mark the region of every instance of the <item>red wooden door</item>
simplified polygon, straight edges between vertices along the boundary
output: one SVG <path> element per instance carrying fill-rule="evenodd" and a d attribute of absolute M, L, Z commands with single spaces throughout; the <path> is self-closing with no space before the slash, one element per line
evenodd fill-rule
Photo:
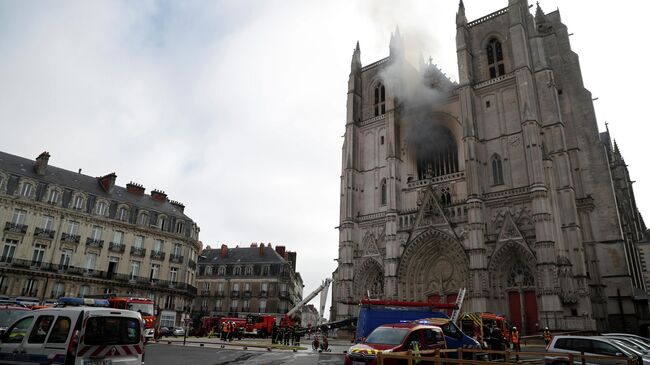
<path fill-rule="evenodd" d="M 518 329 L 522 328 L 522 316 L 521 309 L 520 292 L 509 292 L 508 295 L 509 313 L 509 317 L 511 322 L 513 326 L 517 327 Z"/>
<path fill-rule="evenodd" d="M 533 334 L 538 330 L 537 326 L 539 322 L 536 297 L 536 291 L 525 291 L 524 294 L 525 309 L 526 317 L 526 334 Z"/>

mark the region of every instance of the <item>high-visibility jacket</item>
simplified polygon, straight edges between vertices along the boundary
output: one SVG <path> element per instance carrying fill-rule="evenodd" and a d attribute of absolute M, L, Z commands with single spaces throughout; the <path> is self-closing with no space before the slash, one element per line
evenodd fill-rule
<path fill-rule="evenodd" d="M 551 335 L 550 331 L 544 331 L 543 336 L 545 340 L 549 340 L 551 339 Z"/>
<path fill-rule="evenodd" d="M 513 344 L 518 344 L 520 339 L 519 338 L 519 333 L 520 332 L 516 331 L 511 334 L 511 339 Z"/>

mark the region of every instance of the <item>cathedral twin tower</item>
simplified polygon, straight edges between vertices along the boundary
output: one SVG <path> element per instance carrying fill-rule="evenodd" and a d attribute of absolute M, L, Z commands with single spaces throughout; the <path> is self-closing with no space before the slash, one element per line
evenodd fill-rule
<path fill-rule="evenodd" d="M 361 65 L 359 45 L 354 49 L 348 86 L 347 112 L 341 174 L 339 259 L 334 275 L 332 320 L 356 316 L 358 308 L 354 303 L 365 297 L 414 301 L 454 302 L 459 288 L 467 288 L 463 311 L 505 313 L 514 325 L 530 334 L 545 326 L 566 330 L 612 330 L 643 331 L 647 323 L 648 301 L 637 246 L 646 231 L 628 186 L 611 177 L 621 175 L 630 182 L 619 151 L 611 146 L 609 132 L 599 133 L 590 92 L 584 87 L 577 55 L 571 50 L 566 26 L 561 22 L 559 10 L 546 14 L 538 6 L 533 17 L 526 0 L 510 0 L 507 7 L 468 23 L 462 0 L 456 16 L 459 83 L 453 83 L 431 63 L 416 69 L 405 60 L 402 38 L 397 31 L 391 39 L 389 56 L 366 66 Z"/>

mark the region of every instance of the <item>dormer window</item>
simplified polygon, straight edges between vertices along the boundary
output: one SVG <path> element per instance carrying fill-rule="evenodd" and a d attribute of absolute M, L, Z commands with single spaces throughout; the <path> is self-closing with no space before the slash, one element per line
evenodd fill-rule
<path fill-rule="evenodd" d="M 236 266 L 234 269 L 233 275 L 237 276 L 241 275 L 241 268 L 240 266 Z"/>
<path fill-rule="evenodd" d="M 128 217 L 128 209 L 125 207 L 120 207 L 119 211 L 118 212 L 118 219 L 121 221 L 127 221 Z"/>
<path fill-rule="evenodd" d="M 251 266 L 247 266 L 245 269 L 245 275 L 249 276 L 253 275 L 253 267 Z"/>
<path fill-rule="evenodd" d="M 157 226 L 160 230 L 165 230 L 167 221 L 166 218 L 166 216 L 162 215 L 158 217 Z"/>
<path fill-rule="evenodd" d="M 377 116 L 385 114 L 386 109 L 385 106 L 385 101 L 386 97 L 384 84 L 378 83 L 374 89 L 374 115 Z"/>
<path fill-rule="evenodd" d="M 108 206 L 105 201 L 100 201 L 97 203 L 96 210 L 96 214 L 100 215 L 101 216 L 106 216 L 108 210 Z"/>
<path fill-rule="evenodd" d="M 488 44 L 487 49 L 487 56 L 490 78 L 494 78 L 505 74 L 505 70 L 503 60 L 502 44 L 496 39 L 492 39 Z"/>
<path fill-rule="evenodd" d="M 145 212 L 141 212 L 138 220 L 139 224 L 143 226 L 147 226 L 149 223 L 149 217 L 147 213 Z"/>
<path fill-rule="evenodd" d="M 84 202 L 84 199 L 82 195 L 78 194 L 79 195 L 75 195 L 73 201 L 72 205 L 72 209 L 78 210 L 82 210 Z"/>
<path fill-rule="evenodd" d="M 20 194 L 21 196 L 29 198 L 30 197 L 31 197 L 33 189 L 33 185 L 32 184 L 28 182 L 24 182 L 21 187 Z"/>
<path fill-rule="evenodd" d="M 57 190 L 53 189 L 49 191 L 47 202 L 51 204 L 58 204 L 60 197 L 60 192 Z"/>
<path fill-rule="evenodd" d="M 218 271 L 218 275 L 223 276 L 225 276 L 226 272 L 226 267 L 224 266 L 219 266 Z"/>
<path fill-rule="evenodd" d="M 182 221 L 177 221 L 176 226 L 176 233 L 180 234 L 184 233 L 184 222 Z"/>

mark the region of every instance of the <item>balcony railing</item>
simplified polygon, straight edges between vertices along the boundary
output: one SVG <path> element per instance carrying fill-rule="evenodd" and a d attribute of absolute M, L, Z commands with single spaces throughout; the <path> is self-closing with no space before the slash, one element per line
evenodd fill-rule
<path fill-rule="evenodd" d="M 176 263 L 181 264 L 183 261 L 183 257 L 182 255 L 178 255 L 170 254 L 169 259 L 170 262 L 172 263 Z"/>
<path fill-rule="evenodd" d="M 156 260 L 164 261 L 165 257 L 165 252 L 159 251 L 151 251 L 150 254 L 150 258 Z"/>
<path fill-rule="evenodd" d="M 27 230 L 28 226 L 23 224 L 19 224 L 10 222 L 6 222 L 4 231 L 8 232 L 25 234 Z"/>
<path fill-rule="evenodd" d="M 86 246 L 89 247 L 97 248 L 101 249 L 103 246 L 104 241 L 103 240 L 95 239 L 88 237 L 86 240 Z"/>
<path fill-rule="evenodd" d="M 231 297 L 235 298 L 238 297 L 239 297 L 240 293 L 238 290 L 235 290 L 231 291 Z"/>
<path fill-rule="evenodd" d="M 36 227 L 34 231 L 34 235 L 35 237 L 53 239 L 55 235 L 55 231 L 53 230 Z"/>
<path fill-rule="evenodd" d="M 76 244 L 80 243 L 80 235 L 75 235 L 67 233 L 62 233 L 61 236 L 61 241 L 63 242 L 74 243 Z"/>
<path fill-rule="evenodd" d="M 130 252 L 131 256 L 141 257 L 145 257 L 146 253 L 146 249 L 141 247 L 133 247 L 133 246 L 130 248 Z"/>
<path fill-rule="evenodd" d="M 133 276 L 130 274 L 112 273 L 107 271 L 91 270 L 85 268 L 66 265 L 54 264 L 42 262 L 35 268 L 35 262 L 31 260 L 16 259 L 15 257 L 0 257 L 0 266 L 9 266 L 13 268 L 70 275 L 82 276 L 87 277 L 114 281 L 129 284 L 136 284 L 166 288 L 172 287 L 178 290 L 185 290 L 191 295 L 197 295 L 197 288 L 188 284 L 163 280 L 153 279 L 146 277 Z"/>
<path fill-rule="evenodd" d="M 115 252 L 118 253 L 124 253 L 125 251 L 125 245 L 120 243 L 110 242 L 109 245 L 109 251 Z"/>

